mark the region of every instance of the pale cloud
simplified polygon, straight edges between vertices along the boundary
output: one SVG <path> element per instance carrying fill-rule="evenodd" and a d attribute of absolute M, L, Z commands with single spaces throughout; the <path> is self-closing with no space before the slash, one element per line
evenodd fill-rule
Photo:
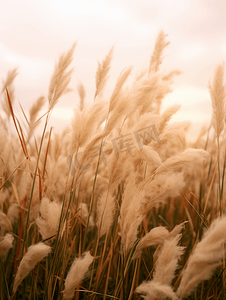
<path fill-rule="evenodd" d="M 80 81 L 84 84 L 87 94 L 86 101 L 92 104 L 95 85 L 95 75 L 97 64 L 97 60 L 102 61 L 112 46 L 115 45 L 113 62 L 107 89 L 107 95 L 112 90 L 119 74 L 127 66 L 134 65 L 134 74 L 147 66 L 151 55 L 158 32 L 162 29 L 169 35 L 168 39 L 171 43 L 165 51 L 165 58 L 162 68 L 165 72 L 174 69 L 180 69 L 183 73 L 175 79 L 174 90 L 163 102 L 164 108 L 172 102 L 182 104 L 182 108 L 177 114 L 179 118 L 190 119 L 193 123 L 207 120 L 206 116 L 211 114 L 211 105 L 207 87 L 209 81 L 213 76 L 215 66 L 226 58 L 226 44 L 225 1 L 203 0 L 191 0 L 187 1 L 175 0 L 86 0 L 82 1 L 72 0 L 41 0 L 37 1 L 21 0 L 3 0 L 0 5 L 0 77 L 4 78 L 8 70 L 19 66 L 19 74 L 15 82 L 17 97 L 27 111 L 33 101 L 41 94 L 47 95 L 50 77 L 55 63 L 61 53 L 67 51 L 75 41 L 78 41 L 72 65 L 75 69 L 70 86 L 74 91 L 61 99 L 54 110 L 53 119 L 61 118 L 64 124 L 70 123 L 70 112 L 78 105 L 79 99 L 75 88 Z"/>
<path fill-rule="evenodd" d="M 204 53 L 205 49 L 205 46 L 201 43 L 196 42 L 192 44 L 191 43 L 190 47 L 184 48 L 182 52 L 181 53 L 181 59 L 186 60 L 188 62 L 192 62 L 192 59 L 194 62 L 194 59 L 200 58 L 200 56 Z"/>
<path fill-rule="evenodd" d="M 181 121 L 186 120 L 186 119 L 192 122 L 196 122 L 203 123 L 210 122 L 212 109 L 211 104 L 211 100 L 208 88 L 204 89 L 183 85 L 185 86 L 176 87 L 173 92 L 167 95 L 163 103 L 162 107 L 162 111 L 166 109 L 168 106 L 176 104 L 181 104 L 180 112 L 175 115 L 174 120 Z"/>

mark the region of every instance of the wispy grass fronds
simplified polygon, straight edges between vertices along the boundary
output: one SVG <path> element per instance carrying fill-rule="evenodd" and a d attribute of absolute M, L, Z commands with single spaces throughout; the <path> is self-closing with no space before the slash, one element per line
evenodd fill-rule
<path fill-rule="evenodd" d="M 132 159 L 137 158 L 145 160 L 157 166 L 162 165 L 162 162 L 160 157 L 157 151 L 156 151 L 151 147 L 152 146 L 142 145 L 142 151 L 139 150 L 141 149 L 135 149 L 131 155 Z"/>
<path fill-rule="evenodd" d="M 83 121 L 81 125 L 80 136 L 80 141 L 79 146 L 82 147 L 87 143 L 91 136 L 93 136 L 96 132 L 96 131 L 102 123 L 103 123 L 107 116 L 107 111 L 108 107 L 107 106 L 107 102 L 103 101 L 98 101 L 88 108 L 83 110 Z"/>
<path fill-rule="evenodd" d="M 120 215 L 118 221 L 120 229 L 121 242 L 121 246 L 123 254 L 126 255 L 130 249 L 131 249 L 137 238 L 138 228 L 144 217 L 141 208 L 143 196 L 142 193 L 138 193 L 138 190 L 134 182 L 135 178 L 130 178 L 130 181 L 127 182 L 123 196 L 122 203 L 120 210 Z"/>
<path fill-rule="evenodd" d="M 98 95 L 99 96 L 102 92 L 106 84 L 108 77 L 108 72 L 109 74 L 111 59 L 112 61 L 114 47 L 112 47 L 106 57 L 102 63 L 101 64 L 98 60 L 98 66 L 96 74 L 96 89 L 94 97 L 94 101 Z"/>
<path fill-rule="evenodd" d="M 82 257 L 78 258 L 75 259 L 67 275 L 65 282 L 65 288 L 63 292 L 63 299 L 71 299 L 74 295 L 75 290 L 81 283 L 84 278 L 87 271 L 88 271 L 89 267 L 93 261 L 94 257 L 89 253 L 91 252 L 85 252 Z"/>
<path fill-rule="evenodd" d="M 45 102 L 45 98 L 44 96 L 40 96 L 33 104 L 30 109 L 29 112 L 29 128 L 28 141 L 32 135 L 34 131 L 34 130 L 38 124 L 37 116 L 40 111 L 42 108 Z"/>
<path fill-rule="evenodd" d="M 95 224 L 93 218 L 93 216 L 89 216 L 89 211 L 86 203 L 80 203 L 78 207 L 78 215 L 80 218 L 83 225 L 86 226 L 87 224 L 88 219 L 89 221 L 89 225 L 88 223 L 89 228 L 93 228 Z"/>
<path fill-rule="evenodd" d="M 175 173 L 171 171 L 167 171 L 156 175 L 144 180 L 140 185 L 139 189 L 146 193 L 145 194 L 145 201 L 143 201 L 142 206 L 142 210 L 144 213 L 155 207 L 159 207 L 160 205 L 165 203 L 167 197 L 175 197 L 179 195 L 180 194 L 180 190 L 184 187 L 185 184 L 182 173 Z"/>
<path fill-rule="evenodd" d="M 164 285 L 171 285 L 173 279 L 175 275 L 175 271 L 178 267 L 178 261 L 179 259 L 182 255 L 184 251 L 184 247 L 178 246 L 179 241 L 183 235 L 179 234 L 174 237 L 169 239 L 166 239 L 156 262 L 155 270 L 153 278 L 154 282 L 158 282 Z"/>
<path fill-rule="evenodd" d="M 50 110 L 54 107 L 58 100 L 65 91 L 71 79 L 71 74 L 72 76 L 73 69 L 67 71 L 67 69 L 71 63 L 72 62 L 74 50 L 76 46 L 76 42 L 67 53 L 65 53 L 61 55 L 58 62 L 56 63 L 54 71 L 50 81 L 49 89 L 48 94 L 49 108 Z"/>
<path fill-rule="evenodd" d="M 178 245 L 179 241 L 181 237 L 181 234 L 179 234 L 174 237 L 170 239 L 166 239 L 159 254 L 158 258 L 156 262 L 153 278 L 151 281 L 142 283 L 136 290 L 136 292 L 147 295 L 142 297 L 146 299 L 164 299 L 168 297 L 171 299 L 178 299 L 175 293 L 170 286 L 175 275 L 175 271 L 178 267 L 178 261 L 182 254 L 185 248 Z"/>
<path fill-rule="evenodd" d="M 226 89 L 224 83 L 224 65 L 223 64 L 219 65 L 218 65 L 215 71 L 214 77 L 212 85 L 210 83 L 209 85 L 209 89 L 211 97 L 212 103 L 212 123 L 218 139 L 221 133 L 224 128 L 224 124 L 225 106 Z"/>
<path fill-rule="evenodd" d="M 120 97 L 120 92 L 127 79 L 131 73 L 132 69 L 132 67 L 128 67 L 130 68 L 125 69 L 120 75 L 118 79 L 115 87 L 110 99 L 109 112 L 113 110 L 117 104 L 117 100 L 118 98 L 120 102 L 119 95 Z"/>
<path fill-rule="evenodd" d="M 82 110 L 78 109 L 75 110 L 74 117 L 72 121 L 72 130 L 70 143 L 69 150 L 71 154 L 77 154 L 79 148 L 84 147 L 86 143 L 90 141 L 90 138 L 94 136 L 99 126 L 103 123 L 107 116 L 108 108 L 108 103 L 104 101 L 98 101 L 87 107 Z"/>
<path fill-rule="evenodd" d="M 178 139 L 178 143 L 177 144 L 183 140 L 184 138 L 185 140 L 186 132 L 190 126 L 190 122 L 186 121 L 184 121 L 182 122 L 170 124 L 167 125 L 164 130 L 159 136 L 160 141 L 160 145 L 158 144 L 157 140 L 156 142 L 152 142 L 156 148 L 160 148 L 159 147 L 161 144 L 162 148 L 164 144 L 165 146 L 169 144 L 171 139 L 176 138 Z"/>
<path fill-rule="evenodd" d="M 10 221 L 12 225 L 18 221 L 19 215 L 19 205 L 17 203 L 13 203 L 9 208 L 7 212 L 7 216 Z"/>
<path fill-rule="evenodd" d="M 9 233 L 8 233 L 1 239 L 0 240 L 0 256 L 6 255 L 9 250 L 9 249 L 13 247 L 13 243 L 14 239 L 13 235 Z"/>
<path fill-rule="evenodd" d="M 121 155 L 117 160 L 117 158 L 113 152 L 111 158 L 109 165 L 108 174 L 109 172 L 109 192 L 113 195 L 115 190 L 117 189 L 119 184 L 124 180 L 127 174 L 128 170 L 128 168 L 131 168 L 130 164 L 131 164 L 129 159 L 127 159 L 125 155 Z"/>
<path fill-rule="evenodd" d="M 169 46 L 169 42 L 166 41 L 166 35 L 163 30 L 161 30 L 158 36 L 156 41 L 154 50 L 150 60 L 149 71 L 149 73 L 156 72 L 158 71 L 160 66 L 162 62 L 162 57 L 163 51 L 168 44 Z"/>
<path fill-rule="evenodd" d="M 58 229 L 61 212 L 62 205 L 54 201 L 49 201 L 51 200 L 46 197 L 45 197 L 41 200 L 40 211 L 41 216 L 36 219 L 36 223 L 38 227 L 43 239 L 47 239 L 52 236 L 56 235 Z"/>
<path fill-rule="evenodd" d="M 181 281 L 177 291 L 177 295 L 181 298 L 183 298 L 191 294 L 192 292 L 199 283 L 210 278 L 216 268 L 220 265 L 222 260 L 225 256 L 224 244 L 226 240 L 226 230 L 225 232 L 226 224 L 226 217 L 216 218 L 209 228 L 205 233 L 202 239 L 196 246 L 193 253 L 190 256 L 188 260 L 187 266 L 182 275 Z"/>
<path fill-rule="evenodd" d="M 41 110 L 45 102 L 45 98 L 44 96 L 40 96 L 33 104 L 30 109 L 29 112 L 30 120 L 30 124 L 35 122 L 36 121 L 38 112 Z"/>
<path fill-rule="evenodd" d="M 85 89 L 82 83 L 80 83 L 77 85 L 77 89 L 80 99 L 80 103 L 79 107 L 81 111 L 85 108 L 84 107 L 85 102 L 84 104 L 86 94 Z"/>
<path fill-rule="evenodd" d="M 145 79 L 138 87 L 136 92 L 136 104 L 135 109 L 139 108 L 139 116 L 141 116 L 145 113 L 151 111 L 153 111 L 154 105 L 155 104 L 161 79 L 160 80 L 160 75 L 159 73 L 155 73 L 149 75 L 148 79 Z"/>
<path fill-rule="evenodd" d="M 167 285 L 163 285 L 160 283 L 152 281 L 148 281 L 150 282 L 145 282 L 138 286 L 136 290 L 136 292 L 142 294 L 142 297 L 147 300 L 163 299 L 167 299 L 168 298 L 174 300 L 179 300 L 179 299 L 176 294 L 171 287 Z"/>
<path fill-rule="evenodd" d="M 141 239 L 138 243 L 135 251 L 133 255 L 132 259 L 135 259 L 140 257 L 142 253 L 142 249 L 146 247 L 151 247 L 149 246 L 157 245 L 164 242 L 165 239 L 169 236 L 169 232 L 165 227 L 161 226 L 153 228 L 149 233 L 148 233 L 143 237 Z"/>
<path fill-rule="evenodd" d="M 159 124 L 158 123 L 157 128 L 158 134 L 162 133 L 164 129 L 167 125 L 173 115 L 179 110 L 181 106 L 179 105 L 174 105 L 172 106 L 165 111 L 164 112 L 161 116 L 161 118 Z"/>
<path fill-rule="evenodd" d="M 188 223 L 188 221 L 184 221 L 183 223 L 179 224 L 177 224 L 169 234 L 170 239 L 171 238 L 181 233 L 181 232 L 184 228 L 186 223 Z"/>
<path fill-rule="evenodd" d="M 115 201 L 115 197 L 112 197 L 110 193 L 107 191 L 103 193 L 103 194 L 99 199 L 97 203 L 97 219 L 96 223 L 100 233 L 100 237 L 105 234 L 106 234 L 112 224 L 114 219 L 116 202 Z"/>
<path fill-rule="evenodd" d="M 165 75 L 164 75 L 162 79 L 163 81 L 167 81 L 171 82 L 173 77 L 177 75 L 180 75 L 182 72 L 179 70 L 174 70 L 172 71 L 171 71 Z"/>
<path fill-rule="evenodd" d="M 183 228 L 184 228 L 185 222 L 175 226 L 173 230 L 170 232 L 164 227 L 163 226 L 159 226 L 152 229 L 143 237 L 142 237 L 138 243 L 135 251 L 133 255 L 132 259 L 135 259 L 140 257 L 143 249 L 154 245 L 163 244 L 166 240 L 167 239 L 171 239 L 179 235 Z"/>
<path fill-rule="evenodd" d="M 38 262 L 39 262 L 51 252 L 51 247 L 45 244 L 40 242 L 40 243 L 33 245 L 28 248 L 27 252 L 22 259 L 19 265 L 14 281 L 13 290 L 13 294 L 15 294 L 18 288 L 18 287 L 23 280 L 35 266 Z"/>
<path fill-rule="evenodd" d="M 11 114 L 7 96 L 5 93 L 6 88 L 7 89 L 10 96 L 11 102 L 13 103 L 15 98 L 14 91 L 13 83 L 15 79 L 15 78 L 18 74 L 18 68 L 16 68 L 14 69 L 9 71 L 6 78 L 3 82 L 2 90 L 1 91 L 1 96 L 3 93 L 3 98 L 4 96 L 2 103 L 2 107 L 9 121 L 9 119 Z"/>
<path fill-rule="evenodd" d="M 217 143 L 218 151 L 217 155 L 218 169 L 218 186 L 219 188 L 218 197 L 220 205 L 220 215 L 222 215 L 222 205 L 221 188 L 220 179 L 221 181 L 220 159 L 220 135 L 224 128 L 225 112 L 225 106 L 226 88 L 224 84 L 224 65 L 223 64 L 219 65 L 218 65 L 215 71 L 214 77 L 212 85 L 210 84 L 209 83 L 209 87 L 212 103 L 212 124 L 217 136 Z"/>
<path fill-rule="evenodd" d="M 9 74 L 3 89 L 18 137 L 14 135 L 5 116 L 0 117 L 0 288 L 0 298 L 9 300 L 18 298 L 35 299 L 85 299 L 96 300 L 100 298 L 125 299 L 181 299 L 192 292 L 199 282 L 216 275 L 212 284 L 204 283 L 195 295 L 195 300 L 203 300 L 203 295 L 215 300 L 221 297 L 225 282 L 225 217 L 214 221 L 219 215 L 217 201 L 220 194 L 222 215 L 225 209 L 225 165 L 220 165 L 219 146 L 225 144 L 222 125 L 217 126 L 217 139 L 208 132 L 208 146 L 201 134 L 195 145 L 187 141 L 189 122 L 168 123 L 179 108 L 179 104 L 172 106 L 160 113 L 162 101 L 171 90 L 172 77 L 179 71 L 160 72 L 164 48 L 169 44 L 162 30 L 158 37 L 148 70 L 140 74 L 131 85 L 128 80 L 133 67 L 126 68 L 121 72 L 109 99 L 102 97 L 108 76 L 113 52 L 113 47 L 103 62 L 99 64 L 96 76 L 96 89 L 94 93 L 94 103 L 84 107 L 85 90 L 82 84 L 77 85 L 80 102 L 73 118 L 71 128 L 58 135 L 47 130 L 52 110 L 61 95 L 67 92 L 72 70 L 69 65 L 72 61 L 75 45 L 57 61 L 50 83 L 48 94 L 49 107 L 42 117 L 38 115 L 45 101 L 44 97 L 38 98 L 31 107 L 28 117 L 20 104 L 24 119 L 28 125 L 27 138 L 22 129 L 22 122 L 16 117 L 10 87 L 16 75 L 16 69 Z M 214 81 L 210 86 L 215 120 L 221 123 L 225 90 L 223 83 L 223 64 L 216 69 Z M 35 128 L 45 115 L 45 121 L 41 136 L 33 138 Z M 185 218 L 189 220 L 190 227 L 186 228 L 179 244 Z M 219 169 L 222 173 L 217 183 L 217 155 Z M 222 262 L 222 267 L 218 275 L 212 273 Z M 45 261 L 30 272 L 45 256 Z M 200 242 L 203 232 L 212 223 Z M 54 254 L 46 257 L 51 252 L 50 243 Z M 135 290 L 143 296 L 134 295 Z M 92 272 L 87 272 L 92 263 Z M 222 103 L 218 108 L 219 98 Z M 13 285 L 12 297 L 10 294 Z M 223 280 L 218 280 L 221 275 Z"/>
<path fill-rule="evenodd" d="M 6 214 L 4 213 L 0 210 L 0 227 L 1 231 L 0 232 L 4 230 L 11 231 L 13 230 L 12 225 Z"/>
<path fill-rule="evenodd" d="M 163 165 L 158 167 L 155 172 L 157 174 L 165 169 L 169 170 L 177 171 L 180 167 L 185 166 L 192 163 L 197 163 L 201 164 L 204 160 L 210 157 L 209 153 L 202 149 L 196 149 L 191 148 L 187 149 L 181 153 L 174 156 L 172 156 L 165 161 L 164 160 Z"/>

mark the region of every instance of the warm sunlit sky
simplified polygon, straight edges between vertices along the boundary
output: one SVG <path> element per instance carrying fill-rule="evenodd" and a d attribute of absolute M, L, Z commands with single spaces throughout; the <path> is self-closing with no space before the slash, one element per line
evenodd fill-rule
<path fill-rule="evenodd" d="M 180 69 L 183 73 L 176 78 L 173 86 L 174 90 L 163 102 L 163 109 L 175 103 L 183 105 L 177 114 L 176 120 L 189 120 L 194 123 L 193 132 L 197 132 L 200 124 L 209 122 L 211 118 L 211 102 L 208 90 L 208 82 L 212 79 L 216 65 L 226 60 L 226 6 L 224 0 L 107 0 L 38 0 L 0 0 L 0 79 L 6 78 L 7 70 L 18 67 L 19 74 L 15 80 L 16 98 L 27 112 L 33 101 L 41 95 L 47 95 L 49 82 L 55 64 L 60 54 L 68 50 L 76 40 L 77 44 L 72 65 L 75 69 L 70 86 L 74 90 L 59 101 L 52 114 L 52 125 L 58 130 L 70 124 L 70 120 L 73 114 L 73 109 L 78 106 L 79 98 L 77 94 L 76 87 L 79 82 L 83 83 L 86 89 L 86 103 L 92 103 L 95 90 L 95 74 L 97 66 L 97 60 L 102 61 L 112 46 L 115 45 L 111 71 L 106 96 L 110 93 L 120 72 L 127 66 L 134 65 L 134 75 L 148 66 L 150 56 L 152 52 L 157 35 L 162 28 L 168 36 L 168 40 L 172 43 L 166 48 L 162 70 Z"/>

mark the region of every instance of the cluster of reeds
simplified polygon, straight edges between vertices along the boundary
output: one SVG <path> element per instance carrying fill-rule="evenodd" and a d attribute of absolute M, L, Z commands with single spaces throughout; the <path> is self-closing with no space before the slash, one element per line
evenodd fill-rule
<path fill-rule="evenodd" d="M 219 299 L 225 297 L 225 252 L 226 228 L 224 185 L 225 163 L 225 90 L 223 65 L 219 65 L 209 86 L 213 107 L 212 125 L 209 130 L 203 129 L 197 140 L 191 144 L 186 139 L 189 122 L 171 123 L 171 118 L 179 109 L 180 105 L 175 105 L 162 112 L 161 104 L 165 96 L 170 92 L 174 76 L 180 73 L 176 70 L 166 73 L 161 70 L 163 51 L 168 44 L 165 33 L 161 31 L 158 36 L 148 69 L 135 78 L 131 85 L 125 84 L 132 71 L 132 66 L 124 70 L 119 76 L 109 100 L 105 100 L 103 92 L 108 78 L 113 52 L 113 47 L 102 63 L 98 64 L 93 104 L 85 105 L 85 88 L 81 84 L 77 87 L 81 106 L 76 109 L 70 130 L 55 134 L 48 124 L 51 114 L 61 95 L 67 92 L 73 69 L 69 69 L 73 57 L 75 46 L 61 56 L 56 64 L 50 83 L 47 97 L 40 96 L 33 104 L 28 115 L 22 110 L 26 126 L 17 117 L 14 111 L 14 97 L 13 82 L 17 74 L 17 70 L 10 71 L 3 84 L 1 95 L 2 113 L 0 117 L 0 291 L 0 299 L 142 299 Z M 44 119 L 43 130 L 40 138 L 35 130 L 40 121 Z M 40 112 L 44 104 L 48 106 L 46 113 L 40 117 Z M 11 130 L 14 125 L 15 133 Z"/>

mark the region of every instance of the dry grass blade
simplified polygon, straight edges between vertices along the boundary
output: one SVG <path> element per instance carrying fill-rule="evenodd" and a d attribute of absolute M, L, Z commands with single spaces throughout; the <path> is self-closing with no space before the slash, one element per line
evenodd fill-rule
<path fill-rule="evenodd" d="M 11 100 L 9 93 L 6 87 L 6 92 L 9 106 L 10 110 L 13 120 L 18 136 L 24 153 L 25 157 L 28 157 L 28 154 L 25 140 L 23 134 L 22 129 L 18 120 L 18 127 L 17 124 L 16 119 L 14 113 Z M 18 128 L 19 125 L 19 130 Z"/>
<path fill-rule="evenodd" d="M 24 162 L 27 158 L 25 157 L 14 170 L 6 179 L 0 187 L 0 192 L 1 190 L 8 181 L 12 176 L 19 168 Z"/>

